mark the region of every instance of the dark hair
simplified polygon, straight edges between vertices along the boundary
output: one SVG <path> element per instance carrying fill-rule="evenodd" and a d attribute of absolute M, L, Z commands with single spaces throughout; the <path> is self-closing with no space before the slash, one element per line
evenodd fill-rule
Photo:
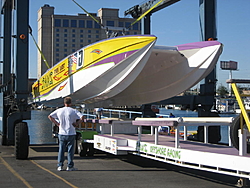
<path fill-rule="evenodd" d="M 71 104 L 71 97 L 68 97 L 64 98 L 64 103 L 67 104 Z"/>

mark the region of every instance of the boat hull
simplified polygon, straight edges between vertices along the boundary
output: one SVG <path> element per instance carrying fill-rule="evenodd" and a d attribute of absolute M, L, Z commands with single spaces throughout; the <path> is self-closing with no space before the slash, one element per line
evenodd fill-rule
<path fill-rule="evenodd" d="M 156 37 L 148 35 L 150 36 L 132 36 L 112 39 L 102 45 L 98 45 L 98 51 L 104 50 L 107 46 L 113 45 L 114 47 L 110 52 L 106 52 L 107 57 L 98 57 L 95 63 L 88 63 L 85 68 L 77 69 L 78 62 L 75 66 L 70 66 L 70 62 L 67 62 L 68 58 L 61 63 L 68 64 L 68 75 L 57 84 L 44 91 L 39 93 L 35 100 L 49 106 L 59 106 L 63 105 L 62 97 L 71 96 L 73 103 L 80 103 L 90 99 L 98 101 L 112 97 L 118 94 L 131 84 L 142 70 L 147 62 L 155 43 Z M 97 48 L 94 44 L 90 52 L 96 51 Z M 43 77 L 50 75 L 54 71 L 48 71 Z M 84 48 L 84 56 L 87 56 L 88 51 Z M 128 42 L 124 44 L 124 38 L 128 38 Z M 60 63 L 57 67 L 61 67 Z M 39 89 L 43 89 L 41 85 Z M 50 76 L 53 78 L 56 76 Z M 39 79 L 43 81 L 43 78 Z"/>
<path fill-rule="evenodd" d="M 195 85 L 209 74 L 213 70 L 222 51 L 222 44 L 216 41 L 209 42 L 204 42 L 192 43 L 188 45 L 180 45 L 175 48 L 155 46 L 146 65 L 142 71 L 131 85 L 114 97 L 99 102 L 91 100 L 92 101 L 84 101 L 88 104 L 87 107 L 98 106 L 108 107 L 115 106 L 121 106 L 125 105 L 130 106 L 145 104 L 156 102 L 175 96 Z"/>

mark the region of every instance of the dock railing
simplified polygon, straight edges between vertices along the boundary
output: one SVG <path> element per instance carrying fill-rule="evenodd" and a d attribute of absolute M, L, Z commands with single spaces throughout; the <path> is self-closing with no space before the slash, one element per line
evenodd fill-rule
<path fill-rule="evenodd" d="M 102 120 L 104 118 L 125 118 L 132 119 L 136 117 L 143 117 L 143 116 L 142 112 L 134 111 L 123 110 L 109 109 L 103 109 L 103 115 L 101 116 Z M 92 113 L 92 114 L 87 108 L 86 113 L 82 113 L 88 118 L 86 119 L 95 119 L 96 117 L 96 115 Z M 168 118 L 169 116 L 170 115 L 162 114 L 157 113 L 156 116 L 159 117 L 161 116 L 162 117 Z"/>

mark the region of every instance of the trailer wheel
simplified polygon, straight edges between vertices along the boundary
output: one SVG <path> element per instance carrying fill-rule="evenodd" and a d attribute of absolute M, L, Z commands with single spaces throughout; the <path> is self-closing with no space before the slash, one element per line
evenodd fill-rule
<path fill-rule="evenodd" d="M 87 153 L 88 148 L 87 143 L 84 143 L 80 142 L 78 148 L 79 148 L 78 152 L 79 150 L 79 155 L 80 157 L 84 157 L 88 154 Z"/>
<path fill-rule="evenodd" d="M 26 122 L 19 122 L 21 123 L 17 123 L 15 127 L 15 153 L 16 159 L 26 159 L 28 158 L 29 148 L 29 142 L 28 127 Z"/>
<path fill-rule="evenodd" d="M 88 143 L 88 147 L 87 156 L 92 156 L 90 157 L 94 156 L 94 145 L 92 143 Z"/>
<path fill-rule="evenodd" d="M 75 152 L 73 153 L 78 154 L 80 153 L 80 151 L 79 147 L 81 147 L 80 144 L 82 140 L 81 139 L 81 134 L 76 133 L 78 134 L 76 134 L 75 145 Z"/>
<path fill-rule="evenodd" d="M 233 145 L 236 149 L 239 149 L 239 142 L 238 131 L 240 128 L 240 116 L 237 116 L 234 120 L 230 127 L 230 135 L 231 141 Z M 247 144 L 247 153 L 250 153 L 250 144 L 248 141 Z M 245 125 L 245 121 L 243 125 L 244 127 Z"/>

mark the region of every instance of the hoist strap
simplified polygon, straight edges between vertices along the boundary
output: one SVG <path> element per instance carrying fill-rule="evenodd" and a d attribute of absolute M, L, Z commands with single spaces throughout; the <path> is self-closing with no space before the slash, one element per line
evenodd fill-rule
<path fill-rule="evenodd" d="M 74 0 L 71 0 L 76 4 L 86 13 L 96 22 L 102 27 L 104 28 L 104 25 L 102 24 L 96 19 L 87 11 L 79 4 Z"/>
<path fill-rule="evenodd" d="M 162 0 L 161 0 L 158 2 L 152 7 L 144 13 L 131 24 L 127 29 L 129 28 L 139 21 L 150 12 L 162 2 L 164 1 Z"/>
<path fill-rule="evenodd" d="M 29 32 L 32 37 L 33 40 L 39 52 L 42 57 L 42 58 L 48 69 L 50 69 L 50 66 L 49 66 L 47 61 L 44 55 L 38 45 L 36 41 L 35 40 L 34 36 L 32 34 L 32 30 L 30 26 L 29 25 L 30 32 Z"/>

